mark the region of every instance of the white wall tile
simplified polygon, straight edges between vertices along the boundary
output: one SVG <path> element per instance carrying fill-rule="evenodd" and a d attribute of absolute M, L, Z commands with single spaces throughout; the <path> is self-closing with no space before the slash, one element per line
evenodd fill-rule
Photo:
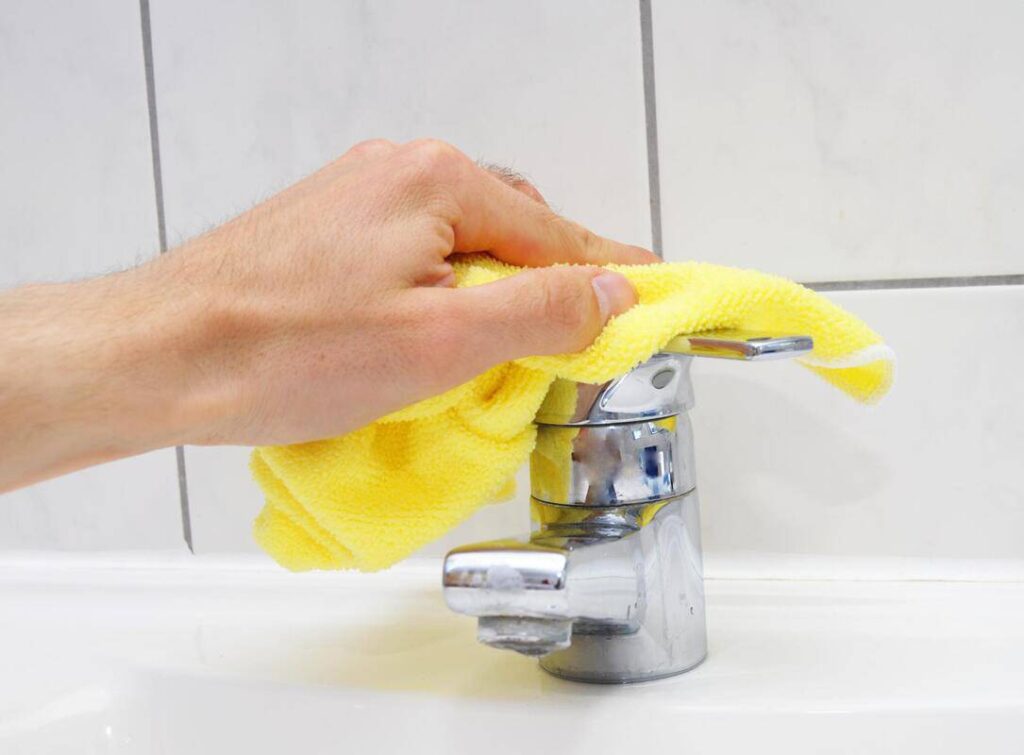
<path fill-rule="evenodd" d="M 124 268 L 156 253 L 158 244 L 138 3 L 134 0 L 93 0 L 72 4 L 50 1 L 13 0 L 0 7 L 0 202 L 1 229 L 0 288 L 29 281 L 62 280 Z M 163 451 L 103 466 L 0 496 L 0 548 L 80 548 L 179 547 L 181 532 L 174 451 Z"/>
<path fill-rule="evenodd" d="M 0 496 L 0 549 L 132 550 L 137 549 L 184 549 L 180 512 L 180 503 L 175 454 L 173 449 L 166 449 L 76 472 Z"/>
<path fill-rule="evenodd" d="M 426 4 L 392 0 L 369 3 L 308 2 L 300 5 L 268 1 L 208 3 L 188 0 L 153 3 L 154 49 L 169 233 L 180 239 L 216 223 L 319 167 L 362 139 L 377 137 L 405 140 L 429 135 L 450 141 L 470 155 L 523 170 L 561 211 L 602 232 L 641 244 L 649 244 L 646 150 L 638 10 L 635 2 L 590 3 L 505 0 L 479 4 L 448 0 Z"/>
<path fill-rule="evenodd" d="M 1010 0 L 975 3 L 899 0 L 884 3 L 715 0 L 663 0 L 653 6 L 664 246 L 671 259 L 691 258 L 766 269 L 804 281 L 1023 273 L 1024 187 L 1024 51 L 1019 32 L 1024 22 L 1024 5 Z"/>
<path fill-rule="evenodd" d="M 226 552 L 259 552 L 258 547 L 252 537 L 252 524 L 264 504 L 263 494 L 249 473 L 248 468 L 251 449 L 240 447 L 186 447 L 185 454 L 192 530 L 193 546 L 197 553 Z"/>
<path fill-rule="evenodd" d="M 706 550 L 716 554 L 772 553 L 945 558 L 1024 558 L 1024 481 L 1020 474 L 1024 400 L 1020 377 L 1024 358 L 1016 345 L 1024 341 L 1024 287 L 837 292 L 829 297 L 865 319 L 885 337 L 898 356 L 895 388 L 889 396 L 874 408 L 856 404 L 809 372 L 789 363 L 740 364 L 700 359 L 694 366 L 696 447 Z"/>
<path fill-rule="evenodd" d="M 389 1 L 369 3 L 188 2 L 154 2 L 153 36 L 168 233 L 172 244 L 219 222 L 308 173 L 362 139 L 380 137 L 401 140 L 430 135 L 450 141 L 472 156 L 507 165 L 530 175 L 555 208 L 605 234 L 643 244 L 650 244 L 645 131 L 638 7 L 635 2 L 495 2 L 478 4 L 447 1 L 427 4 Z M 249 478 L 244 450 L 189 449 L 187 459 L 195 544 L 199 551 L 249 548 L 251 522 L 262 500 Z"/>
<path fill-rule="evenodd" d="M 13 0 L 0 6 L 0 166 L 0 225 L 3 229 L 3 255 L 0 264 L 0 285 L 7 286 L 29 281 L 62 280 L 120 269 L 157 253 L 158 245 L 138 2 L 134 0 L 93 0 L 71 4 L 54 1 Z"/>

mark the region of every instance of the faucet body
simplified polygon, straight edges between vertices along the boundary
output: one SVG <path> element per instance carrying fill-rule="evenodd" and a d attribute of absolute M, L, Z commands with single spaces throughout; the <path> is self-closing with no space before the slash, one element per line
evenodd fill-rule
<path fill-rule="evenodd" d="M 445 557 L 443 580 L 445 597 L 450 609 L 478 618 L 478 639 L 485 644 L 539 657 L 543 669 L 560 677 L 586 682 L 617 683 L 657 679 L 690 670 L 704 659 L 707 647 L 700 528 L 692 429 L 688 414 L 694 403 L 689 371 L 694 356 L 702 355 L 751 360 L 806 353 L 812 346 L 806 337 L 771 338 L 757 334 L 733 334 L 717 337 L 680 339 L 622 377 L 597 386 L 557 380 L 537 416 L 538 438 L 530 459 L 532 533 L 528 538 L 499 540 L 456 548 Z"/>

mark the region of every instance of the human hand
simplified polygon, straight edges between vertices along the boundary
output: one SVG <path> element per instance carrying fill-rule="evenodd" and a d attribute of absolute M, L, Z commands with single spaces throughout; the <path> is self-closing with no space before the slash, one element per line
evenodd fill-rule
<path fill-rule="evenodd" d="M 635 294 L 624 277 L 592 267 L 567 267 L 532 270 L 492 285 L 456 290 L 450 261 L 453 254 L 483 250 L 515 265 L 544 266 L 556 263 L 657 262 L 651 252 L 605 240 L 552 213 L 532 186 L 513 177 L 514 187 L 446 144 L 425 140 L 402 146 L 376 141 L 365 143 L 270 200 L 172 254 L 166 261 L 167 280 L 188 281 L 188 289 L 198 296 L 207 338 L 195 347 L 205 378 L 192 389 L 211 413 L 200 425 L 202 433 L 187 433 L 180 441 L 261 444 L 289 443 L 337 435 L 357 428 L 391 411 L 460 384 L 496 364 L 527 355 L 573 352 L 591 343 L 609 317 L 635 304 Z"/>
<path fill-rule="evenodd" d="M 596 264 L 657 262 L 649 251 L 604 239 L 553 213 L 528 182 L 481 168 L 451 146 L 427 139 L 399 146 L 382 140 L 363 143 L 314 174 L 222 226 L 137 269 L 83 283 L 22 289 L 0 297 L 0 319 L 31 335 L 0 346 L 23 364 L 17 374 L 0 374 L 0 418 L 24 431 L 8 436 L 9 463 L 0 468 L 0 489 L 96 462 L 175 444 L 281 444 L 345 434 L 401 407 L 460 384 L 496 364 L 527 355 L 572 352 L 589 345 L 608 319 L 635 304 L 635 294 L 625 277 L 593 267 L 545 267 L 558 262 Z M 537 268 L 485 286 L 453 290 L 452 255 L 483 250 L 510 263 Z"/>

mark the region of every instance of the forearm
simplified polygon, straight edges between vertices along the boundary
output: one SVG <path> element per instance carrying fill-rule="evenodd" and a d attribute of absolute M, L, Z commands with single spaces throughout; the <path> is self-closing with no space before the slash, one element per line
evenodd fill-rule
<path fill-rule="evenodd" d="M 157 278 L 148 267 L 78 283 L 22 287 L 0 295 L 0 492 L 89 465 L 128 456 L 179 442 L 183 427 L 195 419 L 189 398 L 188 343 L 173 323 L 180 305 L 157 285 Z"/>

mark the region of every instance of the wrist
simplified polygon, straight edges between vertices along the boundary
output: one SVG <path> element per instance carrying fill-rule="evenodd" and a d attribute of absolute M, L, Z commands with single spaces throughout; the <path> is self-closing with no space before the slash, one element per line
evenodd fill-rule
<path fill-rule="evenodd" d="M 130 272 L 123 291 L 113 297 L 123 301 L 119 315 L 126 322 L 119 347 L 111 352 L 107 369 L 131 379 L 133 385 L 120 387 L 126 399 L 120 432 L 136 452 L 175 445 L 216 443 L 225 440 L 222 428 L 233 407 L 238 392 L 225 368 L 224 354 L 231 339 L 222 324 L 228 317 L 216 292 L 201 275 L 205 265 L 197 265 L 199 274 L 195 279 L 189 275 L 187 257 L 193 251 L 185 247 L 172 255 L 168 255 Z M 201 257 L 206 250 L 194 250 Z"/>
<path fill-rule="evenodd" d="M 156 260 L 139 268 L 78 283 L 54 286 L 49 295 L 60 300 L 61 316 L 56 318 L 47 340 L 62 389 L 49 394 L 59 396 L 64 419 L 60 423 L 73 429 L 85 452 L 109 459 L 121 458 L 179 443 L 193 412 L 187 389 L 189 382 L 185 317 L 172 289 L 151 269 L 161 261 Z"/>
<path fill-rule="evenodd" d="M 246 304 L 245 285 L 226 284 L 219 272 L 225 267 L 223 241 L 214 244 L 208 237 L 201 237 L 135 271 L 140 279 L 134 288 L 145 293 L 152 305 L 147 307 L 129 341 L 136 344 L 133 361 L 139 374 L 148 376 L 149 434 L 135 433 L 154 447 L 180 445 L 209 445 L 239 441 L 237 427 L 252 389 L 253 360 L 259 358 L 259 348 L 252 348 L 251 337 L 258 317 Z"/>

